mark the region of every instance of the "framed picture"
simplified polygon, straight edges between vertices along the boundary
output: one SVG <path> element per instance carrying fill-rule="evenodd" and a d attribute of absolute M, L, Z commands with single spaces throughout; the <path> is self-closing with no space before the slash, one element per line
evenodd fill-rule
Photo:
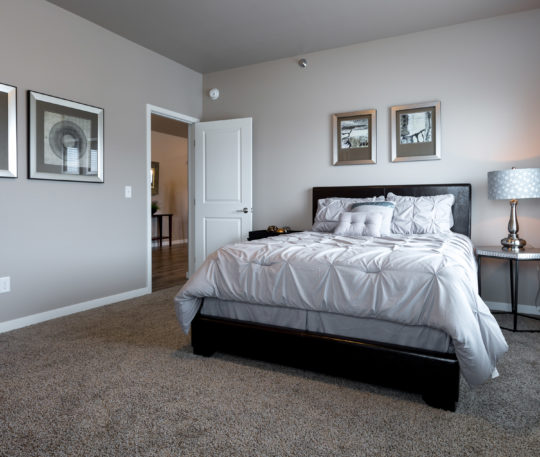
<path fill-rule="evenodd" d="M 159 162 L 152 161 L 151 164 L 151 195 L 157 195 L 159 192 Z"/>
<path fill-rule="evenodd" d="M 372 164 L 376 163 L 376 109 L 334 114 L 332 117 L 333 129 L 333 165 L 364 164 Z"/>
<path fill-rule="evenodd" d="M 103 135 L 104 113 L 103 109 L 35 92 L 29 91 L 28 95 L 29 137 L 29 178 L 36 179 L 93 182 L 103 183 Z"/>
<path fill-rule="evenodd" d="M 440 136 L 440 102 L 434 101 L 423 103 L 413 104 L 391 107 L 391 156 L 392 162 L 430 160 L 441 160 Z"/>
<path fill-rule="evenodd" d="M 17 103 L 16 96 L 16 87 L 0 83 L 0 177 L 9 177 L 13 178 L 17 177 L 17 139 L 16 116 L 16 107 Z"/>

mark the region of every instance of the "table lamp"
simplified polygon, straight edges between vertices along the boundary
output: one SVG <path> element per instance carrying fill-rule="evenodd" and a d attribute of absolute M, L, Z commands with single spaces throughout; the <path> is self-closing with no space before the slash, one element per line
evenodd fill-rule
<path fill-rule="evenodd" d="M 491 200 L 499 200 L 501 199 L 510 200 L 511 211 L 508 226 L 508 236 L 500 241 L 504 249 L 509 250 L 519 250 L 524 248 L 526 241 L 518 236 L 519 227 L 517 217 L 517 207 L 518 199 L 533 198 L 540 198 L 540 168 L 525 168 L 519 169 L 514 168 L 510 169 L 494 171 L 488 172 L 488 198 Z"/>

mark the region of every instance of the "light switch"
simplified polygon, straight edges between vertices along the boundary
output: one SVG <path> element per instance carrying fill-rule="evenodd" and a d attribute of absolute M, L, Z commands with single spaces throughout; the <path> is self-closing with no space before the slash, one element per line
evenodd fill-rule
<path fill-rule="evenodd" d="M 125 198 L 127 199 L 132 197 L 132 187 L 130 186 L 125 186 Z"/>
<path fill-rule="evenodd" d="M 0 278 L 0 293 L 3 293 L 10 292 L 11 288 L 10 287 L 10 277 L 8 276 L 9 277 L 4 277 Z"/>

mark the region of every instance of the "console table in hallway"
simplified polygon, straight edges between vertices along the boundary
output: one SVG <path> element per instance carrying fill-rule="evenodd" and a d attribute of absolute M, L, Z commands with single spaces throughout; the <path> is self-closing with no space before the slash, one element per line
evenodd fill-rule
<path fill-rule="evenodd" d="M 159 246 L 162 247 L 163 243 L 163 239 L 169 239 L 169 246 L 172 246 L 172 218 L 173 214 L 167 213 L 156 213 L 152 214 L 152 218 L 156 218 L 158 223 L 158 236 L 152 237 L 152 241 L 159 240 Z M 168 236 L 163 236 L 163 217 L 168 217 Z"/>

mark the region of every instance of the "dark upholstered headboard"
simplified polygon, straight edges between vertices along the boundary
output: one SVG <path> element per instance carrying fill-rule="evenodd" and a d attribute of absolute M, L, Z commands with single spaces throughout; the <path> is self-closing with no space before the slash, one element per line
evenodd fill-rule
<path fill-rule="evenodd" d="M 454 225 L 451 231 L 462 234 L 470 237 L 471 227 L 471 184 L 444 184 L 426 185 L 422 184 L 420 185 L 399 185 L 377 186 L 353 186 L 331 187 L 313 187 L 313 220 L 315 217 L 318 200 L 331 197 L 363 198 L 383 195 L 386 197 L 389 191 L 401 196 L 428 196 L 444 194 L 452 194 L 456 197 L 453 209 Z"/>

